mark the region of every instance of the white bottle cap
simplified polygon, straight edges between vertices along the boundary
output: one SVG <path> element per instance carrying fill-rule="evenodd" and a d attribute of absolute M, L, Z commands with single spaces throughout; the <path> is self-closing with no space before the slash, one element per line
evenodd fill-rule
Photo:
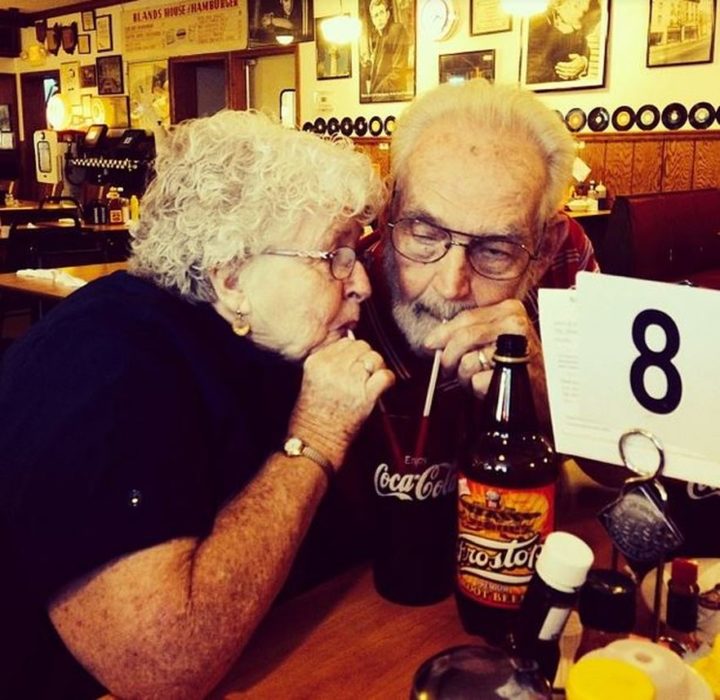
<path fill-rule="evenodd" d="M 592 550 L 585 542 L 576 536 L 566 532 L 556 531 L 548 535 L 536 563 L 536 572 L 548 585 L 557 590 L 570 593 L 578 589 L 585 581 L 587 574 L 593 563 L 594 557 Z"/>

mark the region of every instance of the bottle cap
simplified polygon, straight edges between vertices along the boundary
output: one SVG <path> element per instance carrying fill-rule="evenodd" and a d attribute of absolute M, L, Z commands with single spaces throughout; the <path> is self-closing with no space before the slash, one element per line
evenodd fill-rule
<path fill-rule="evenodd" d="M 655 700 L 655 689 L 651 680 L 644 672 L 625 662 L 614 659 L 594 657 L 583 657 L 575 665 L 570 668 L 566 685 L 566 697 L 570 700 L 607 700 L 607 698 L 621 698 L 625 700 Z"/>
<path fill-rule="evenodd" d="M 496 356 L 514 357 L 524 357 L 527 353 L 527 339 L 524 335 L 514 334 L 502 334 L 498 336 L 496 343 Z"/>
<path fill-rule="evenodd" d="M 583 584 L 594 559 L 593 552 L 585 542 L 576 536 L 566 532 L 557 531 L 549 534 L 543 546 L 536 563 L 536 573 L 551 587 L 564 592 L 573 592 Z"/>
<path fill-rule="evenodd" d="M 676 585 L 690 587 L 696 585 L 698 580 L 698 567 L 697 562 L 688 559 L 680 558 L 676 558 L 672 560 L 671 569 L 671 581 Z"/>
<path fill-rule="evenodd" d="M 608 632 L 631 632 L 635 623 L 636 601 L 636 583 L 627 575 L 615 570 L 605 569 L 591 569 L 587 576 L 587 580 L 581 588 L 578 607 L 581 623 L 585 626 Z"/>

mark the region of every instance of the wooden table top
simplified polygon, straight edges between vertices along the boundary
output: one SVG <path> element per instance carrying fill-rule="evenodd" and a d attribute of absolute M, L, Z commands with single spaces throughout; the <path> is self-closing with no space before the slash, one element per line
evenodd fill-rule
<path fill-rule="evenodd" d="M 46 298 L 63 299 L 79 288 L 60 284 L 52 280 L 27 277 L 20 277 L 14 272 L 0 274 L 0 288 L 16 292 L 20 292 Z M 89 282 L 117 271 L 127 269 L 127 262 L 110 263 L 76 266 L 57 268 L 57 269 Z"/>
<path fill-rule="evenodd" d="M 432 606 L 412 607 L 390 603 L 376 594 L 369 565 L 345 573 L 298 597 L 279 604 L 267 616 L 237 663 L 210 697 L 215 700 L 248 697 L 254 700 L 336 700 L 340 698 L 362 698 L 366 700 L 402 700 L 408 697 L 415 671 L 424 660 L 449 647 L 466 644 L 482 644 L 481 639 L 464 633 L 452 597 Z M 597 508 L 608 499 L 608 491 L 585 494 L 582 490 L 563 500 L 560 518 L 563 529 L 581 536 L 595 551 L 595 566 L 606 567 L 610 564 L 610 543 L 595 516 Z"/>

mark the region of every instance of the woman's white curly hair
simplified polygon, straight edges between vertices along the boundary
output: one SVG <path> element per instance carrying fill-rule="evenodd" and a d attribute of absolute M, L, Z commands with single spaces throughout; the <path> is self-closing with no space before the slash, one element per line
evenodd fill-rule
<path fill-rule="evenodd" d="M 326 218 L 325 230 L 353 219 L 363 224 L 374 220 L 385 201 L 385 189 L 367 157 L 353 150 L 350 140 L 329 141 L 312 134 L 284 128 L 261 113 L 224 110 L 212 116 L 187 121 L 178 125 L 158 147 L 155 176 L 142 199 L 142 218 L 133 232 L 131 271 L 195 301 L 215 301 L 215 295 L 207 273 L 225 263 L 240 262 L 270 247 L 291 247 L 301 220 L 309 213 Z"/>

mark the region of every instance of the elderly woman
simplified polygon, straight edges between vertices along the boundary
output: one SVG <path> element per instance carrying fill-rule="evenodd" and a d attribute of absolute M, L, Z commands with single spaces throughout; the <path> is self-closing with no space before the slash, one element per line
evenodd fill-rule
<path fill-rule="evenodd" d="M 3 660 L 0 697 L 96 697 L 105 690 L 122 697 L 202 697 L 217 683 L 240 652 L 280 588 L 309 523 L 358 428 L 394 377 L 366 343 L 348 338 L 370 289 L 354 250 L 363 224 L 375 217 L 384 192 L 367 159 L 349 147 L 284 129 L 257 113 L 225 112 L 179 125 L 168 138 L 156 162 L 157 176 L 147 191 L 128 273 L 115 273 L 75 293 L 38 324 L 7 354 L 0 382 L 0 532 L 4 563 L 0 586 Z"/>

